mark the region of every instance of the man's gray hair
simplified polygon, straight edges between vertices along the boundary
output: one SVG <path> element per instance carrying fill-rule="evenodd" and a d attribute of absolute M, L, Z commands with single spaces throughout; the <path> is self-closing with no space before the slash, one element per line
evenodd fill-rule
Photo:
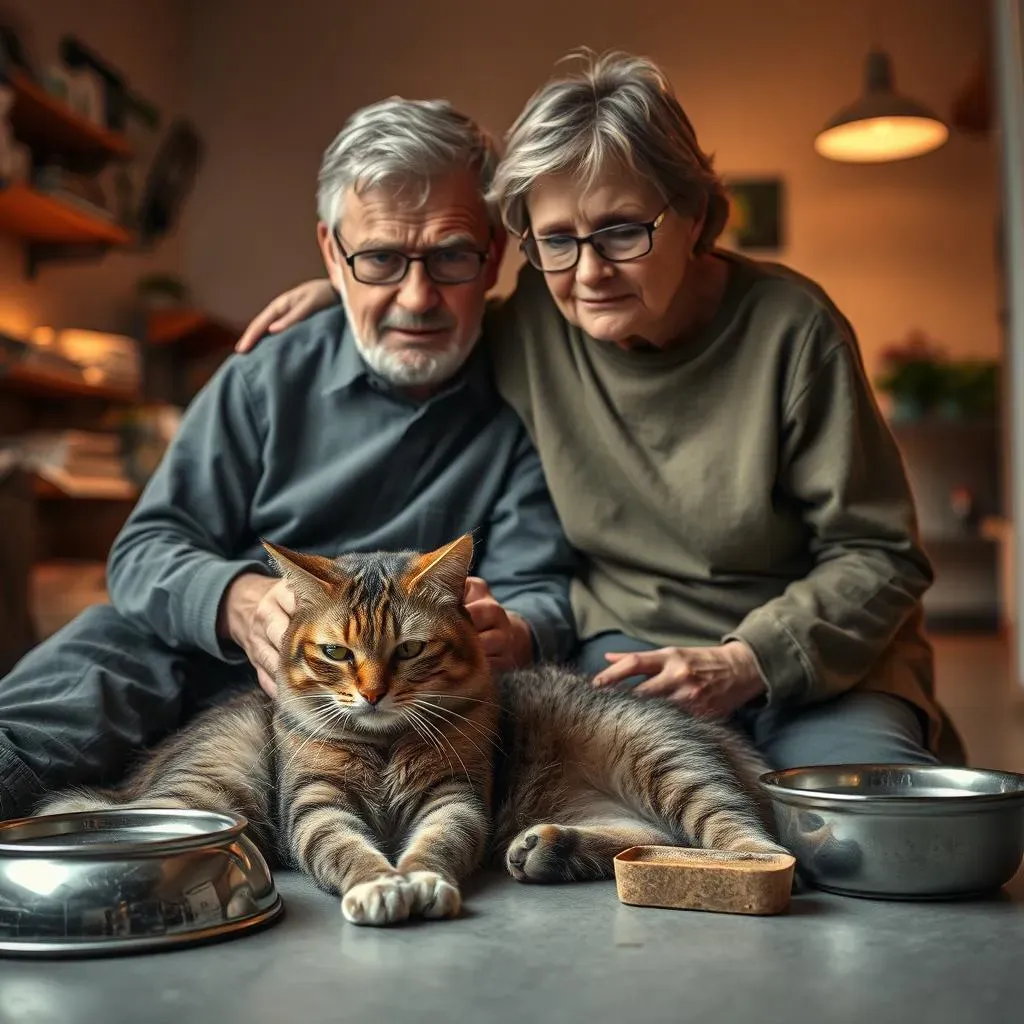
<path fill-rule="evenodd" d="M 470 118 L 453 109 L 446 100 L 415 100 L 393 97 L 362 108 L 352 115 L 325 152 L 318 179 L 317 207 L 320 220 L 333 228 L 340 218 L 342 198 L 351 187 L 357 194 L 384 185 L 402 190 L 414 189 L 414 201 L 425 202 L 429 194 L 431 179 L 466 167 L 474 169 L 479 176 L 481 194 L 484 198 L 491 184 L 498 157 L 495 141 Z"/>
<path fill-rule="evenodd" d="M 620 165 L 655 185 L 666 202 L 685 215 L 705 215 L 703 229 L 694 250 L 699 254 L 712 248 L 728 220 L 729 204 L 722 182 L 713 169 L 711 157 L 700 148 L 694 130 L 664 73 L 650 60 L 613 51 L 597 58 L 587 50 L 570 56 L 583 60 L 583 69 L 571 76 L 551 81 L 534 94 L 506 136 L 505 155 L 496 172 L 489 198 L 499 206 L 505 224 L 520 237 L 530 228 L 525 201 L 535 181 L 543 175 L 569 172 L 587 189 L 609 167 Z"/>

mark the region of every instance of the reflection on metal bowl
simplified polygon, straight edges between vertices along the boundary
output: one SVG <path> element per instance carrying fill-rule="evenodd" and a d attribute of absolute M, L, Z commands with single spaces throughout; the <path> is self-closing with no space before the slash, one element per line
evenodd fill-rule
<path fill-rule="evenodd" d="M 247 822 L 239 816 L 201 811 L 128 808 L 27 818 L 0 823 L 0 954 L 56 957 L 149 951 L 229 937 L 272 922 L 281 915 L 284 907 L 264 858 L 243 832 Z"/>
<path fill-rule="evenodd" d="M 1024 775 L 991 770 L 937 766 L 868 764 L 803 767 L 768 773 L 760 778 L 770 797 L 780 841 L 796 856 L 801 877 L 820 888 L 848 895 L 892 899 L 936 899 L 962 897 L 997 889 L 1014 877 L 1024 855 Z"/>

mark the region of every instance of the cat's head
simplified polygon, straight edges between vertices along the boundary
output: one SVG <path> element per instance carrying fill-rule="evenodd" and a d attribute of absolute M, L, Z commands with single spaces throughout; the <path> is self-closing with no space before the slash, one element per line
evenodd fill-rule
<path fill-rule="evenodd" d="M 416 701 L 432 703 L 441 695 L 474 697 L 491 682 L 480 642 L 462 601 L 473 552 L 473 538 L 468 534 L 429 553 L 397 552 L 346 555 L 336 559 L 301 554 L 263 542 L 275 565 L 296 594 L 297 607 L 283 640 L 278 680 L 278 701 L 287 701 L 291 714 L 323 724 L 326 735 L 336 727 L 381 733 L 411 728 L 429 716 Z"/>

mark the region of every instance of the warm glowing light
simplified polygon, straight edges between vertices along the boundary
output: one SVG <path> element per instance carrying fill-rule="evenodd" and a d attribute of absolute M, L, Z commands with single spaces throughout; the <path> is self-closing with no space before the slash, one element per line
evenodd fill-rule
<path fill-rule="evenodd" d="M 949 137 L 948 127 L 926 107 L 894 92 L 891 65 L 887 53 L 872 50 L 868 55 L 865 67 L 865 90 L 860 98 L 834 116 L 815 138 L 814 147 L 819 154 L 831 160 L 855 163 L 876 163 L 906 159 L 922 155 L 941 147 Z"/>
<path fill-rule="evenodd" d="M 0 299 L 0 333 L 17 340 L 26 338 L 34 325 L 39 319 L 38 313 L 28 306 L 14 299 L 8 300 Z"/>
<path fill-rule="evenodd" d="M 948 140 L 949 132 L 945 125 L 938 121 L 923 117 L 887 116 L 849 122 L 823 131 L 815 139 L 815 149 L 820 155 L 836 161 L 869 163 L 891 161 L 919 156 L 938 148 Z"/>
<path fill-rule="evenodd" d="M 61 354 L 77 363 L 104 358 L 113 350 L 134 350 L 136 344 L 132 339 L 114 334 L 78 329 L 64 329 L 59 332 L 58 342 Z"/>
<path fill-rule="evenodd" d="M 53 327 L 47 326 L 40 326 L 33 329 L 30 334 L 30 340 L 33 345 L 39 347 L 51 347 L 55 344 L 57 333 Z"/>

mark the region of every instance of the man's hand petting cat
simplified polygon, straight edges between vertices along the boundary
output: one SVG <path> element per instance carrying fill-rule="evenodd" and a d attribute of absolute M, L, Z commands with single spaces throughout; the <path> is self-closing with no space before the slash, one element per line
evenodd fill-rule
<path fill-rule="evenodd" d="M 647 676 L 630 691 L 639 697 L 664 697 L 698 717 L 724 718 L 753 699 L 764 694 L 766 688 L 753 654 L 746 644 L 734 641 L 719 646 L 692 648 L 669 647 L 651 651 L 632 653 L 609 653 L 605 656 L 612 664 L 594 677 L 593 684 L 599 687 L 614 685 L 632 676 Z"/>
<path fill-rule="evenodd" d="M 286 581 L 252 573 L 245 573 L 236 578 L 229 586 L 222 602 L 218 624 L 218 633 L 229 637 L 242 648 L 256 670 L 259 683 L 263 690 L 271 696 L 276 694 L 275 678 L 279 666 L 281 642 L 295 608 L 295 596 Z"/>
<path fill-rule="evenodd" d="M 505 671 L 529 665 L 533 658 L 532 632 L 526 621 L 513 612 L 507 612 L 494 596 L 485 581 L 477 577 L 467 577 L 464 597 L 464 603 L 478 633 L 485 654 L 492 671 Z"/>

